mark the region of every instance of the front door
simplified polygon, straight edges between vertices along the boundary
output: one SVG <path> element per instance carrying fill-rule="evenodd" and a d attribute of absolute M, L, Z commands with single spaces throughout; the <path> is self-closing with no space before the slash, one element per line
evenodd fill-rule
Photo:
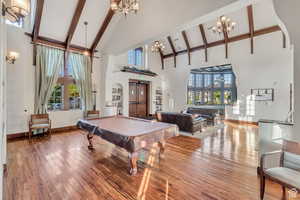
<path fill-rule="evenodd" d="M 147 83 L 142 82 L 138 81 L 132 81 L 130 82 L 129 83 L 129 116 L 134 117 L 139 117 L 143 118 L 147 117 L 148 111 L 147 113 L 148 105 L 148 88 L 149 84 Z"/>

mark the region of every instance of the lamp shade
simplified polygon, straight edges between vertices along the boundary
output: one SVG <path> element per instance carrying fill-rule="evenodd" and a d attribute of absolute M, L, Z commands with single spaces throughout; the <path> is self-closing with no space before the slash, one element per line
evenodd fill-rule
<path fill-rule="evenodd" d="M 17 16 L 21 18 L 23 18 L 27 16 L 30 12 L 30 0 L 7 0 L 6 5 L 6 6 L 10 13 L 12 13 Z"/>

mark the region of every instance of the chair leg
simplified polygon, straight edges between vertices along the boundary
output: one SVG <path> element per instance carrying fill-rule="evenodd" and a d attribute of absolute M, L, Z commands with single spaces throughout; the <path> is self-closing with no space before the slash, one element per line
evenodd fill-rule
<path fill-rule="evenodd" d="M 282 200 L 286 200 L 286 189 L 283 185 L 282 188 Z"/>
<path fill-rule="evenodd" d="M 260 199 L 263 200 L 264 199 L 265 187 L 265 176 L 261 175 L 260 180 Z"/>
<path fill-rule="evenodd" d="M 31 141 L 31 137 L 32 131 L 30 128 L 28 134 L 29 141 Z"/>

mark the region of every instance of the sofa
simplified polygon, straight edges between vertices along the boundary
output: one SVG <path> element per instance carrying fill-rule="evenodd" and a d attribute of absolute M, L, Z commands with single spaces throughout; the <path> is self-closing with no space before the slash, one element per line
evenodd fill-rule
<path fill-rule="evenodd" d="M 196 114 L 200 117 L 207 119 L 207 120 L 210 124 L 214 125 L 215 118 L 217 115 L 224 116 L 225 110 L 224 112 L 224 107 L 188 107 L 185 113 L 190 114 Z"/>
<path fill-rule="evenodd" d="M 178 125 L 179 129 L 182 131 L 188 132 L 193 134 L 198 131 L 202 132 L 202 127 L 206 119 L 203 118 L 197 115 L 187 114 L 183 113 L 167 112 L 159 112 L 155 115 L 157 115 L 157 120 L 161 122 L 170 123 Z"/>

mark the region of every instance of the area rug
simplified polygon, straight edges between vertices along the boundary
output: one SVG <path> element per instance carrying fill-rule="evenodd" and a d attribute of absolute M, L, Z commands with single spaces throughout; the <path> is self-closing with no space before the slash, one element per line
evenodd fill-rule
<path fill-rule="evenodd" d="M 226 126 L 222 123 L 221 123 L 219 124 L 218 124 L 214 126 L 210 126 L 203 128 L 202 132 L 199 131 L 194 133 L 193 136 L 191 133 L 180 131 L 180 133 L 178 134 L 191 137 L 201 139 L 203 139 L 209 136 L 211 136 L 218 133 L 218 131 L 224 128 Z"/>

